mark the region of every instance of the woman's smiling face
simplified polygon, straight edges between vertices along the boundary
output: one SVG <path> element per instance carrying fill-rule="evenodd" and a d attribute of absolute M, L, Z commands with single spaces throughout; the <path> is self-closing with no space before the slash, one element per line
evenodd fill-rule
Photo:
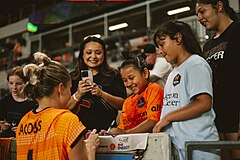
<path fill-rule="evenodd" d="M 87 43 L 86 44 L 83 51 L 83 58 L 84 62 L 88 67 L 89 69 L 93 68 L 91 69 L 97 68 L 102 64 L 105 57 L 104 56 L 104 52 L 102 46 L 97 42 L 92 41 Z"/>

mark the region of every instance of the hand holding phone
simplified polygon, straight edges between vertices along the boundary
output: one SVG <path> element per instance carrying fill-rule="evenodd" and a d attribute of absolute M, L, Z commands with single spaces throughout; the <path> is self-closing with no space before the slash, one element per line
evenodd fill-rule
<path fill-rule="evenodd" d="M 93 82 L 93 75 L 91 70 L 81 70 L 81 74 L 82 80 L 84 80 L 88 82 L 89 82 L 90 86 Z"/>

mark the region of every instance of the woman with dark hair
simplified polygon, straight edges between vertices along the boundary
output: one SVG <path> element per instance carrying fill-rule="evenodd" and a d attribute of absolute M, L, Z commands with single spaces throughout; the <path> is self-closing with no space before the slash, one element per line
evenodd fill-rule
<path fill-rule="evenodd" d="M 218 141 L 219 139 L 218 133 L 214 122 L 215 114 L 212 105 L 212 99 L 213 95 L 212 90 L 212 72 L 208 63 L 200 55 L 202 52 L 197 40 L 189 25 L 183 22 L 177 21 L 169 21 L 162 24 L 157 30 L 154 35 L 154 40 L 155 44 L 159 49 L 161 53 L 165 58 L 167 62 L 174 63 L 173 71 L 169 75 L 164 90 L 164 96 L 162 112 L 160 117 L 160 121 L 153 127 L 153 132 L 165 131 L 169 134 L 174 145 L 179 152 L 180 160 L 185 160 L 185 141 Z M 208 151 L 193 150 L 193 159 L 207 159 L 216 160 L 220 159 L 219 154 L 217 150 L 206 150 Z"/>
<path fill-rule="evenodd" d="M 95 156 L 96 150 L 100 142 L 95 129 L 91 132 L 88 138 L 84 142 L 84 136 L 87 131 L 85 126 L 79 121 L 78 117 L 67 109 L 66 110 L 66 105 L 71 96 L 71 78 L 66 68 L 59 62 L 51 60 L 48 56 L 43 53 L 38 52 L 34 54 L 35 64 L 28 64 L 23 68 L 22 72 L 27 80 L 26 84 L 23 87 L 21 93 L 23 97 L 34 99 L 38 101 L 39 106 L 35 109 L 29 112 L 21 119 L 16 132 L 17 156 L 17 160 L 27 160 L 25 159 L 38 160 L 50 159 L 57 160 L 95 160 Z"/>
<path fill-rule="evenodd" d="M 20 92 L 22 88 L 26 82 L 26 79 L 22 73 L 22 66 L 16 66 L 8 71 L 7 78 L 8 84 L 8 88 L 10 92 L 10 94 L 4 97 L 0 100 L 0 127 L 1 131 L 0 133 L 0 137 L 15 137 L 15 132 L 17 128 L 19 122 L 22 117 L 29 111 L 33 109 L 37 106 L 37 102 L 35 101 L 29 100 L 20 96 Z"/>
<path fill-rule="evenodd" d="M 213 99 L 214 109 L 216 113 L 216 118 L 215 122 L 220 136 L 220 140 L 235 141 L 239 139 L 240 132 L 239 127 L 239 114 L 239 104 L 236 100 L 239 98 L 238 94 L 232 93 L 233 89 L 239 92 L 240 88 L 240 84 L 238 79 L 232 74 L 238 72 L 237 66 L 239 62 L 240 56 L 239 52 L 240 48 L 239 40 L 240 34 L 240 22 L 235 11 L 229 5 L 229 0 L 196 0 L 196 5 L 195 9 L 197 17 L 200 23 L 208 30 L 215 32 L 215 36 L 212 38 L 204 45 L 203 50 L 204 56 L 210 65 L 213 71 L 213 87 L 214 95 Z M 231 157 L 233 159 L 240 159 L 240 150 L 232 150 L 231 153 L 227 150 L 222 150 L 222 159 L 227 159 Z"/>
<path fill-rule="evenodd" d="M 72 77 L 72 91 L 73 95 L 68 104 L 68 108 L 74 113 L 77 114 L 80 119 L 87 128 L 87 129 L 91 130 L 95 128 L 99 131 L 104 128 L 106 131 L 112 122 L 112 121 L 116 119 L 118 112 L 122 107 L 123 102 L 126 97 L 126 90 L 123 83 L 121 76 L 118 70 L 110 67 L 107 62 L 106 47 L 104 41 L 99 38 L 95 37 L 89 37 L 84 39 L 80 45 L 80 50 L 78 59 L 78 63 L 74 71 L 71 73 Z M 93 75 L 93 83 L 89 84 L 87 80 L 82 80 L 81 70 L 90 70 Z"/>

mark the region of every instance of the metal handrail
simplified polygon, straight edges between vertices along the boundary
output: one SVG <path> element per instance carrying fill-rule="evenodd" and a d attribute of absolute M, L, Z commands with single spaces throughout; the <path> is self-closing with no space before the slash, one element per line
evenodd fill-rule
<path fill-rule="evenodd" d="M 185 159 L 188 160 L 192 160 L 192 154 L 193 150 L 198 150 L 205 149 L 203 150 L 210 149 L 235 149 L 240 148 L 240 141 L 186 141 L 185 144 Z"/>

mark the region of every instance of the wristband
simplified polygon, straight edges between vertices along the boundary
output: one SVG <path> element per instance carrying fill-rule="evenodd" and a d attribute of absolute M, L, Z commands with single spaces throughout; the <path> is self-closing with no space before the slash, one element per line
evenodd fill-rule
<path fill-rule="evenodd" d="M 80 100 L 78 99 L 77 99 L 75 94 L 76 94 L 75 92 L 72 96 L 74 100 L 78 102 Z"/>

